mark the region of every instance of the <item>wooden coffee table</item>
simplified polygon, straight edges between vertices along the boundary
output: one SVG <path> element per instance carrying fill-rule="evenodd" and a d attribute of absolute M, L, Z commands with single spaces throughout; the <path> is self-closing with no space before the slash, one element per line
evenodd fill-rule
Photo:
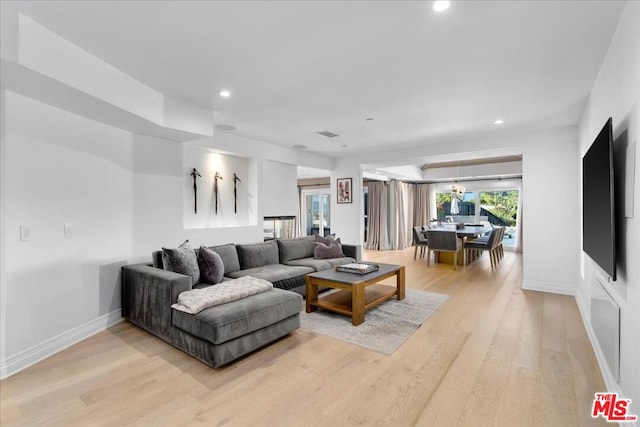
<path fill-rule="evenodd" d="M 378 264 L 380 270 L 362 275 L 353 273 L 339 272 L 332 269 L 306 275 L 306 312 L 312 312 L 319 308 L 352 317 L 352 324 L 356 326 L 364 322 L 366 311 L 395 296 L 399 300 L 403 300 L 405 296 L 405 267 L 400 265 L 386 264 Z M 319 298 L 318 295 L 318 286 L 324 286 L 341 290 Z M 377 283 L 392 276 L 396 276 L 396 286 L 381 285 Z"/>

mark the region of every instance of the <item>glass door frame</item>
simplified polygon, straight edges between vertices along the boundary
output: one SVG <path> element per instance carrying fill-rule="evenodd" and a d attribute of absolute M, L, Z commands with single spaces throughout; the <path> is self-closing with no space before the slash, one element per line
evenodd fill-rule
<path fill-rule="evenodd" d="M 331 190 L 328 186 L 327 188 L 309 189 L 302 189 L 300 198 L 301 208 L 301 235 L 307 235 L 307 216 L 308 212 L 307 201 L 307 196 L 318 195 L 322 201 L 322 196 L 327 196 L 330 204 L 331 202 Z M 324 237 L 325 229 L 324 222 L 325 216 L 323 203 L 319 203 L 319 227 L 318 234 Z M 326 222 L 328 225 L 329 231 L 331 226 L 331 208 L 329 208 L 329 215 Z"/>

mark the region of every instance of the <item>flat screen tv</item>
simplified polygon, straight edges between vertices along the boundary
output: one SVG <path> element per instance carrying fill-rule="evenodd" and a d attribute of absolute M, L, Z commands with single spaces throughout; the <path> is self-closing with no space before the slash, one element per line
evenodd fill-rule
<path fill-rule="evenodd" d="M 583 251 L 615 281 L 616 275 L 615 223 L 614 196 L 614 172 L 612 120 L 610 117 L 595 139 L 583 158 Z"/>

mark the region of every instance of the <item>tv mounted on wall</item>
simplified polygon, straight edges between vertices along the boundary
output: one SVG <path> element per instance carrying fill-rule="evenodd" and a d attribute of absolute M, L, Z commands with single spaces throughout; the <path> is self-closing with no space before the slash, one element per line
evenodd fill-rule
<path fill-rule="evenodd" d="M 616 281 L 615 217 L 614 190 L 614 170 L 612 120 L 610 117 L 595 139 L 583 158 L 583 251 L 610 276 L 612 280 Z"/>

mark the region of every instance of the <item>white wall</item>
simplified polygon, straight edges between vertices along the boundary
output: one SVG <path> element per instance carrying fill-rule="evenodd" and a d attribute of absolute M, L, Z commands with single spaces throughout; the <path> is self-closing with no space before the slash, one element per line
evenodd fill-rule
<path fill-rule="evenodd" d="M 541 140 L 523 147 L 523 175 L 522 184 L 523 210 L 522 214 L 523 234 L 523 289 L 529 289 L 573 295 L 577 280 L 580 229 L 578 219 L 578 195 L 573 189 L 578 188 L 578 171 L 575 159 L 577 155 L 577 141 L 572 139 L 563 142 Z"/>
<path fill-rule="evenodd" d="M 2 232 L 6 252 L 3 284 L 6 303 L 3 325 L 5 364 L 20 363 L 20 358 L 38 358 L 38 352 L 35 348 L 62 334 L 116 311 L 120 306 L 119 272 L 121 266 L 131 255 L 132 238 L 131 137 L 129 133 L 94 122 L 10 92 L 5 92 L 6 147 L 3 154 L 6 168 L 3 186 L 6 220 Z M 28 241 L 20 241 L 20 225 L 29 225 L 32 238 Z M 64 237 L 64 223 L 72 224 L 72 237 Z"/>
<path fill-rule="evenodd" d="M 358 244 L 362 245 L 364 241 L 364 204 L 362 180 L 362 172 L 358 164 L 343 163 L 338 161 L 335 169 L 331 173 L 330 191 L 331 209 L 331 232 L 340 237 L 342 242 L 350 244 Z M 352 178 L 352 203 L 337 203 L 337 179 L 342 178 Z"/>
<path fill-rule="evenodd" d="M 616 215 L 617 227 L 621 232 L 623 240 L 618 248 L 618 281 L 604 284 L 608 292 L 621 308 L 620 382 L 617 386 L 601 354 L 590 326 L 590 309 L 591 287 L 593 276 L 600 273 L 590 258 L 580 251 L 584 268 L 579 276 L 576 298 L 600 360 L 608 387 L 614 391 L 617 387 L 625 397 L 633 399 L 632 408 L 635 414 L 640 414 L 640 265 L 640 179 L 640 152 L 638 145 L 640 134 L 640 3 L 632 1 L 627 3 L 615 34 L 591 92 L 589 101 L 584 111 L 580 124 L 579 152 L 574 161 L 579 165 L 581 174 L 581 159 L 608 117 L 613 117 L 614 138 L 618 138 L 623 132 L 627 131 L 627 142 L 635 145 L 635 178 L 632 182 L 630 175 L 623 179 L 627 188 L 633 185 L 634 218 L 624 218 L 621 211 Z"/>
<path fill-rule="evenodd" d="M 200 228 L 185 227 L 185 211 L 193 217 L 192 180 L 185 168 L 183 160 L 184 152 L 188 152 L 191 157 L 199 153 L 202 161 L 206 162 L 211 152 L 147 136 L 133 135 L 133 237 L 132 262 L 144 262 L 150 260 L 151 252 L 162 247 L 177 246 L 188 238 L 192 246 L 211 245 L 229 243 L 250 243 L 262 239 L 262 226 L 256 222 L 240 225 L 221 227 L 208 226 Z M 211 209 L 209 197 L 205 202 L 204 191 L 211 191 L 212 183 L 204 184 L 205 179 L 212 181 L 212 176 L 203 175 L 199 180 L 199 216 Z M 256 161 L 243 159 L 244 166 L 248 169 L 246 180 L 242 178 L 247 184 L 257 181 L 255 174 Z M 225 195 L 226 211 L 230 210 L 233 216 L 232 193 Z M 258 203 L 252 199 L 241 203 Z M 231 177 L 225 176 L 225 181 Z"/>
<path fill-rule="evenodd" d="M 110 103 L 156 123 L 164 123 L 163 98 L 161 94 L 73 44 L 24 15 L 18 14 L 19 30 L 19 61 L 23 65 Z"/>
<path fill-rule="evenodd" d="M 293 164 L 287 164 L 279 162 L 267 160 L 262 160 L 262 177 L 260 190 L 263 202 L 261 205 L 262 216 L 298 216 L 298 205 L 297 195 L 298 191 L 297 186 L 297 166 Z"/>

